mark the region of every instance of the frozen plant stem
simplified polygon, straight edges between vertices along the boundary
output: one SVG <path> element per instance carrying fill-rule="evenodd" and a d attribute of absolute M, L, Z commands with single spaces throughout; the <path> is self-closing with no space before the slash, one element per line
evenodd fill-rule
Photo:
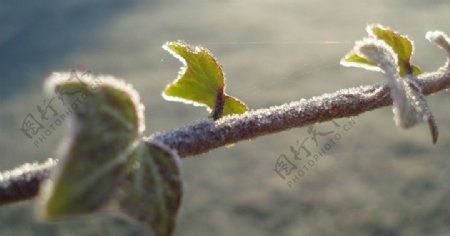
<path fill-rule="evenodd" d="M 268 134 L 274 133 L 298 127 L 304 127 L 313 124 L 332 120 L 332 119 L 355 116 L 367 111 L 385 106 L 392 105 L 392 101 L 387 84 L 374 84 L 376 85 L 363 86 L 340 90 L 334 93 L 326 94 L 306 100 L 297 101 L 277 106 L 250 111 L 242 115 L 227 116 L 214 122 L 210 120 L 206 120 L 187 126 L 167 132 L 157 133 L 148 138 L 162 142 L 171 148 L 177 150 L 181 158 L 202 153 L 218 147 Z M 419 78 L 419 84 L 425 96 L 450 87 L 450 75 L 449 66 L 445 66 L 436 72 L 423 74 Z"/>
<path fill-rule="evenodd" d="M 16 202 L 23 200 L 27 200 L 33 197 L 37 194 L 41 182 L 49 176 L 51 169 L 56 165 L 56 161 L 52 159 L 48 159 L 45 163 L 27 163 L 20 166 L 14 169 L 0 173 L 0 205 Z"/>
<path fill-rule="evenodd" d="M 260 136 L 278 132 L 298 127 L 302 127 L 339 118 L 355 116 L 365 112 L 393 104 L 389 94 L 389 87 L 385 84 L 376 84 L 340 90 L 336 92 L 315 97 L 268 108 L 254 110 L 241 115 L 226 116 L 216 121 L 205 120 L 177 129 L 152 135 L 145 139 L 158 141 L 177 151 L 181 158 L 199 154 L 228 144 L 250 139 Z M 0 205 L 30 199 L 37 195 L 40 183 L 47 177 L 50 170 L 57 162 L 50 160 L 44 163 L 31 165 L 26 164 L 13 170 L 0 173 Z M 445 66 L 434 72 L 420 75 L 418 82 L 425 96 L 446 89 L 450 87 L 450 65 L 448 61 Z"/>

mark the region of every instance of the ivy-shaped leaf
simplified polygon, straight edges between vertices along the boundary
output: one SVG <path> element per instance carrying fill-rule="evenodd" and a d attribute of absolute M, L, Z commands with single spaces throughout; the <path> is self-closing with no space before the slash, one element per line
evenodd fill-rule
<path fill-rule="evenodd" d="M 211 115 L 215 120 L 225 115 L 236 114 L 242 114 L 248 110 L 247 106 L 242 102 L 236 98 L 230 96 L 225 93 L 225 80 L 222 68 L 210 52 L 206 49 L 198 46 L 194 47 L 182 42 L 168 42 L 162 47 L 168 51 L 175 57 L 181 61 L 184 65 L 179 73 L 178 77 L 173 83 L 169 84 L 163 92 L 163 97 L 168 100 L 182 102 L 202 106 L 206 106 Z"/>
<path fill-rule="evenodd" d="M 182 194 L 182 182 L 180 178 L 180 173 L 178 165 L 179 159 L 177 155 L 160 144 L 154 143 L 148 143 L 145 145 L 141 145 L 127 162 L 128 167 L 126 177 L 122 183 L 118 195 L 118 204 L 121 211 L 148 227 L 145 227 L 155 235 L 171 235 L 175 226 L 175 220 L 181 200 Z"/>
<path fill-rule="evenodd" d="M 397 55 L 397 61 L 400 71 L 400 76 L 402 77 L 408 74 L 413 73 L 417 75 L 421 73 L 421 71 L 419 67 L 410 63 L 413 53 L 414 47 L 412 41 L 408 37 L 390 29 L 378 24 L 368 25 L 367 30 L 370 36 L 380 39 L 387 43 L 393 50 Z"/>
<path fill-rule="evenodd" d="M 161 144 L 155 144 L 143 140 L 144 125 L 143 120 L 143 107 L 140 103 L 138 93 L 128 85 L 111 77 L 99 76 L 95 81 L 91 78 L 83 80 L 79 78 L 73 79 L 73 74 L 65 73 L 52 75 L 47 82 L 50 91 L 57 91 L 62 96 L 67 96 L 70 104 L 77 104 L 73 111 L 71 126 L 71 133 L 62 145 L 63 149 L 59 156 L 60 161 L 56 170 L 49 179 L 43 184 L 39 202 L 39 210 L 43 218 L 53 220 L 92 213 L 103 210 L 119 209 L 119 213 L 123 213 L 135 220 L 147 226 L 157 236 L 163 236 L 170 235 L 173 231 L 182 193 L 182 184 L 179 174 L 178 163 L 179 159 L 176 154 Z"/>
<path fill-rule="evenodd" d="M 401 38 L 397 39 L 393 36 L 383 36 L 379 38 L 375 37 L 365 38 L 361 41 L 357 41 L 351 53 L 344 57 L 342 64 L 349 65 L 355 64 L 359 67 L 364 67 L 375 65 L 388 77 L 388 85 L 390 89 L 390 93 L 393 103 L 393 108 L 394 118 L 396 125 L 402 128 L 408 128 L 412 127 L 423 120 L 428 123 L 432 137 L 433 143 L 436 143 L 438 136 L 438 129 L 421 89 L 416 74 L 410 71 L 406 75 L 402 76 L 400 74 L 401 63 L 398 63 L 398 60 L 404 60 L 405 55 L 412 53 L 412 48 L 404 45 L 395 45 L 400 42 L 406 43 L 410 39 Z M 398 48 L 403 47 L 403 49 L 399 49 L 395 53 L 393 46 Z M 399 58 L 397 52 L 404 55 Z M 363 62 L 360 64 L 356 63 L 359 61 Z M 380 29 L 375 27 L 373 29 Z"/>
<path fill-rule="evenodd" d="M 109 77 L 100 77 L 101 83 L 94 91 L 91 83 L 72 78 L 73 74 L 65 73 L 54 73 L 48 81 L 48 85 L 50 89 L 68 97 L 69 104 L 76 104 L 77 109 L 72 110 L 73 116 L 70 134 L 62 143 L 63 151 L 57 156 L 60 161 L 56 172 L 44 185 L 42 214 L 45 218 L 52 219 L 71 216 L 93 212 L 103 207 L 105 202 L 114 190 L 117 181 L 124 169 L 127 157 L 135 144 L 143 129 L 142 116 L 142 106 L 138 102 L 137 94 L 121 81 L 114 80 Z"/>
<path fill-rule="evenodd" d="M 411 59 L 413 54 L 413 43 L 408 37 L 381 25 L 377 24 L 372 24 L 367 27 L 367 31 L 370 38 L 378 39 L 384 41 L 392 50 L 396 54 L 397 66 L 399 69 L 399 73 L 401 77 L 403 77 L 411 73 L 418 75 L 422 73 L 419 67 L 411 63 Z M 345 66 L 359 67 L 370 70 L 375 71 L 383 71 L 379 67 L 376 62 L 364 57 L 364 56 L 353 50 L 352 50 L 341 60 L 341 64 Z"/>

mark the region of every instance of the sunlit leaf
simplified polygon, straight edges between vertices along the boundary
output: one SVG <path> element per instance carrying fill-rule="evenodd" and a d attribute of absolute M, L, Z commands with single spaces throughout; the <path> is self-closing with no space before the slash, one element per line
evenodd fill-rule
<path fill-rule="evenodd" d="M 225 104 L 224 108 L 223 115 L 240 114 L 241 114 L 245 113 L 248 109 L 246 105 L 241 101 L 236 98 L 231 96 L 225 95 Z"/>
<path fill-rule="evenodd" d="M 359 55 L 356 52 L 352 51 L 346 55 L 341 61 L 342 66 L 353 67 L 358 67 L 374 71 L 379 71 L 381 70 L 374 61 L 372 61 L 364 57 Z"/>
<path fill-rule="evenodd" d="M 139 146 L 130 158 L 127 164 L 127 173 L 125 178 L 118 189 L 117 196 L 118 204 L 121 211 L 143 225 L 156 236 L 162 236 L 171 235 L 175 226 L 175 221 L 180 204 L 182 195 L 182 183 L 178 166 L 179 158 L 175 153 L 158 144 L 152 143 L 147 143 Z"/>
<path fill-rule="evenodd" d="M 206 106 L 208 110 L 212 113 L 215 119 L 219 118 L 223 115 L 234 114 L 241 114 L 248 110 L 247 106 L 236 98 L 229 96 L 225 94 L 225 83 L 224 74 L 221 67 L 211 53 L 207 49 L 200 47 L 194 47 L 182 42 L 168 42 L 162 47 L 182 62 L 184 66 L 182 67 L 177 79 L 173 83 L 169 84 L 163 92 L 163 97 L 168 100 L 177 101 L 202 106 Z M 220 101 L 220 98 L 225 98 L 225 101 Z"/>
<path fill-rule="evenodd" d="M 411 58 L 413 54 L 413 42 L 406 36 L 378 24 L 368 25 L 367 30 L 369 35 L 377 38 L 382 40 L 388 44 L 397 55 L 397 62 L 400 70 L 399 72 L 402 77 L 410 73 L 420 74 L 421 72 L 419 67 L 411 64 Z"/>
<path fill-rule="evenodd" d="M 413 54 L 413 42 L 405 36 L 381 25 L 374 24 L 367 27 L 369 37 L 363 39 L 355 42 L 354 49 L 341 60 L 341 64 L 345 66 L 351 66 L 363 68 L 370 70 L 383 71 L 388 78 L 388 85 L 390 88 L 390 94 L 393 101 L 393 107 L 394 119 L 397 126 L 404 128 L 414 127 L 417 123 L 424 121 L 428 123 L 432 137 L 433 143 L 436 143 L 438 136 L 438 129 L 431 112 L 427 104 L 417 79 L 417 75 L 422 73 L 418 66 L 411 64 L 411 58 Z M 443 33 L 437 32 L 427 33 L 427 38 L 444 48 L 450 48 L 448 41 Z"/>
<path fill-rule="evenodd" d="M 142 117 L 143 109 L 136 92 L 128 85 L 121 81 L 109 77 L 101 76 L 95 79 L 101 84 L 93 84 L 93 80 L 82 81 L 72 78 L 73 74 L 65 73 L 55 73 L 47 81 L 49 89 L 60 93 L 69 92 L 68 103 L 72 109 L 71 129 L 69 134 L 62 144 L 62 149 L 57 157 L 62 160 L 58 163 L 57 170 L 43 186 L 40 202 L 41 214 L 46 219 L 57 219 L 81 214 L 90 213 L 102 208 L 109 199 L 121 174 L 125 170 L 127 157 L 133 151 L 144 128 Z"/>

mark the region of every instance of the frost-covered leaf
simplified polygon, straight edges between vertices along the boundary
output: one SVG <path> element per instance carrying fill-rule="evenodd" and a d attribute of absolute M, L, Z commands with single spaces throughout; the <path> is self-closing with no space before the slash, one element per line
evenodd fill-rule
<path fill-rule="evenodd" d="M 364 68 L 369 70 L 382 71 L 388 78 L 388 84 L 390 88 L 390 94 L 393 101 L 393 107 L 394 119 L 397 126 L 404 128 L 412 127 L 423 120 L 428 123 L 432 137 L 433 143 L 436 143 L 438 135 L 438 130 L 432 114 L 420 89 L 417 77 L 421 72 L 420 68 L 410 63 L 413 52 L 413 43 L 407 37 L 380 25 L 369 25 L 367 29 L 369 37 L 356 42 L 354 48 L 341 60 L 341 64 L 345 66 L 351 66 Z M 432 41 L 441 43 L 446 48 L 445 37 L 438 33 L 430 33 L 426 36 Z"/>
<path fill-rule="evenodd" d="M 421 72 L 419 67 L 411 64 L 411 60 L 414 50 L 412 41 L 406 36 L 378 24 L 368 25 L 367 30 L 370 36 L 380 39 L 387 43 L 393 50 L 397 55 L 397 62 L 400 70 L 399 72 L 402 77 L 410 73 L 416 73 L 416 75 L 420 74 Z"/>
<path fill-rule="evenodd" d="M 126 176 L 118 189 L 117 196 L 118 206 L 121 211 L 136 221 L 142 224 L 156 236 L 162 236 L 171 235 L 175 226 L 175 222 L 182 196 L 182 183 L 178 164 L 179 160 L 178 156 L 174 153 L 160 144 L 154 143 L 147 143 L 139 146 L 128 161 Z"/>
<path fill-rule="evenodd" d="M 174 152 L 160 144 L 144 141 L 141 134 L 144 130 L 143 117 L 143 107 L 139 102 L 138 93 L 128 85 L 111 77 L 100 76 L 95 78 L 73 79 L 73 74 L 65 73 L 52 75 L 47 82 L 47 87 L 52 91 L 56 91 L 68 97 L 68 105 L 77 104 L 77 108 L 73 112 L 71 132 L 63 143 L 63 148 L 59 158 L 63 160 L 58 163 L 57 170 L 48 181 L 44 183 L 39 201 L 39 211 L 44 218 L 55 220 L 95 212 L 99 210 L 118 210 L 132 219 L 145 225 L 156 236 L 162 236 L 171 235 L 175 226 L 175 222 L 182 195 L 182 183 L 178 166 L 179 158 Z"/>
<path fill-rule="evenodd" d="M 370 37 L 355 42 L 353 49 L 341 60 L 341 64 L 345 66 L 357 67 L 362 68 L 369 70 L 376 71 L 384 71 L 386 74 L 386 70 L 397 73 L 398 70 L 397 61 L 396 62 L 397 57 L 394 51 L 384 41 Z"/>
<path fill-rule="evenodd" d="M 418 66 L 411 64 L 411 58 L 413 54 L 413 43 L 408 37 L 383 26 L 376 24 L 367 26 L 367 32 L 369 33 L 369 37 L 357 42 L 354 49 L 350 52 L 341 60 L 341 64 L 345 66 L 358 67 L 374 71 L 383 71 L 383 70 L 378 63 L 365 57 L 357 50 L 358 44 L 362 44 L 366 42 L 370 42 L 372 40 L 378 40 L 382 41 L 387 45 L 388 45 L 395 56 L 395 62 L 401 77 L 405 76 L 410 73 L 417 75 L 422 74 L 421 70 Z"/>
<path fill-rule="evenodd" d="M 414 75 L 409 75 L 409 76 L 396 80 L 395 83 L 391 83 L 391 97 L 393 101 L 393 106 L 394 120 L 397 126 L 404 128 L 408 128 L 412 127 L 418 123 L 424 121 L 428 123 L 432 138 L 433 143 L 437 143 L 438 133 L 438 129 L 432 114 L 429 108 L 425 98 L 420 89 L 417 80 Z"/>
<path fill-rule="evenodd" d="M 54 73 L 47 81 L 48 90 L 62 94 L 68 99 L 72 114 L 70 133 L 61 145 L 60 152 L 57 157 L 61 160 L 58 164 L 57 171 L 53 173 L 49 181 L 45 182 L 41 190 L 40 205 L 40 212 L 43 217 L 49 219 L 58 219 L 76 215 L 90 213 L 102 208 L 109 199 L 113 192 L 117 181 L 125 170 L 127 157 L 135 149 L 144 127 L 143 120 L 143 107 L 139 102 L 138 93 L 128 85 L 121 81 L 108 76 L 90 77 L 83 81 L 79 78 L 75 79 L 71 73 Z"/>
<path fill-rule="evenodd" d="M 384 41 L 372 38 L 364 38 L 364 39 L 355 43 L 353 50 L 357 55 L 359 57 L 375 65 L 378 70 L 384 71 L 387 76 L 393 77 L 394 74 L 398 74 L 398 68 L 396 59 L 396 55 L 388 45 Z M 365 65 L 363 66 L 360 65 L 360 67 L 365 67 Z"/>
<path fill-rule="evenodd" d="M 211 113 L 214 119 L 219 119 L 222 115 L 237 114 L 241 114 L 248 110 L 247 106 L 242 102 L 235 98 L 230 96 L 225 93 L 225 82 L 223 70 L 211 53 L 207 49 L 200 47 L 194 47 L 182 42 L 168 42 L 162 47 L 166 50 L 169 51 L 172 55 L 180 60 L 184 65 L 179 73 L 178 77 L 173 83 L 169 84 L 163 92 L 163 97 L 168 100 L 177 101 L 202 106 L 206 106 Z"/>

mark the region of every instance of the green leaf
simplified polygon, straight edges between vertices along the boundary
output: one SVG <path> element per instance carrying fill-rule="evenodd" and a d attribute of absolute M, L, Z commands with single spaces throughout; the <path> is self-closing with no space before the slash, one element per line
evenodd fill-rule
<path fill-rule="evenodd" d="M 420 68 L 417 66 L 411 64 L 411 59 L 413 52 L 413 44 L 411 40 L 406 36 L 378 24 L 368 25 L 367 30 L 370 36 L 380 39 L 387 43 L 397 55 L 397 59 L 398 65 L 400 69 L 399 73 L 402 77 L 408 74 L 413 73 L 417 75 L 421 73 Z"/>
<path fill-rule="evenodd" d="M 364 57 L 360 55 L 353 51 L 352 51 L 346 55 L 341 61 L 341 65 L 347 66 L 364 68 L 365 69 L 375 71 L 380 71 L 380 69 L 375 62 Z"/>
<path fill-rule="evenodd" d="M 224 92 L 225 88 L 225 82 L 223 70 L 211 53 L 207 49 L 200 47 L 193 47 L 183 42 L 168 42 L 162 47 L 166 50 L 169 51 L 172 55 L 180 60 L 184 65 L 179 73 L 178 77 L 173 83 L 169 84 L 163 92 L 163 97 L 168 100 L 182 102 L 202 106 L 206 106 L 208 110 L 213 114 L 218 114 L 213 118 L 217 119 L 223 115 L 236 114 L 242 114 L 248 110 L 247 106 L 242 102 L 235 98 L 228 95 Z M 219 100 L 225 97 L 225 102 Z"/>
<path fill-rule="evenodd" d="M 236 98 L 231 96 L 225 95 L 225 105 L 223 113 L 223 115 L 240 114 L 241 114 L 245 113 L 248 109 L 246 105 L 241 101 Z"/>
<path fill-rule="evenodd" d="M 139 146 L 128 161 L 127 174 L 117 193 L 118 206 L 121 211 L 142 224 L 146 226 L 147 230 L 152 231 L 152 235 L 161 236 L 171 235 L 175 226 L 175 221 L 182 197 L 182 183 L 178 166 L 179 158 L 176 154 L 160 144 L 154 143 L 147 143 Z"/>
<path fill-rule="evenodd" d="M 108 77 L 100 76 L 95 81 L 91 79 L 84 80 L 72 78 L 74 74 L 64 73 L 53 75 L 47 82 L 47 87 L 52 91 L 56 91 L 61 94 L 68 95 L 70 104 L 77 104 L 77 109 L 73 110 L 72 129 L 67 139 L 62 145 L 66 147 L 62 150 L 57 170 L 48 181 L 44 183 L 39 201 L 40 213 L 44 218 L 53 220 L 91 213 L 101 210 L 116 210 L 145 225 L 147 229 L 157 236 L 171 235 L 175 226 L 175 221 L 181 200 L 182 192 L 182 183 L 178 166 L 179 158 L 175 153 L 161 144 L 143 141 L 142 134 L 144 130 L 143 118 L 143 107 L 139 102 L 139 98 L 137 92 L 124 82 Z"/>
<path fill-rule="evenodd" d="M 116 183 L 125 169 L 127 158 L 135 148 L 144 129 L 142 118 L 143 114 L 143 109 L 136 92 L 128 85 L 121 81 L 116 80 L 110 77 L 101 76 L 97 78 L 96 83 L 100 80 L 100 84 L 94 84 L 94 80 L 81 81 L 73 78 L 73 74 L 65 73 L 54 74 L 47 80 L 48 89 L 67 95 L 70 104 L 76 104 L 76 109 L 71 106 L 72 116 L 70 133 L 61 145 L 63 148 L 57 157 L 61 160 L 58 164 L 57 170 L 43 186 L 40 202 L 40 210 L 43 217 L 49 219 L 56 219 L 94 212 L 104 207 L 115 189 Z"/>
<path fill-rule="evenodd" d="M 421 68 L 415 65 L 411 65 L 413 73 L 415 73 L 413 74 L 417 76 L 423 73 L 421 69 L 419 69 Z"/>

